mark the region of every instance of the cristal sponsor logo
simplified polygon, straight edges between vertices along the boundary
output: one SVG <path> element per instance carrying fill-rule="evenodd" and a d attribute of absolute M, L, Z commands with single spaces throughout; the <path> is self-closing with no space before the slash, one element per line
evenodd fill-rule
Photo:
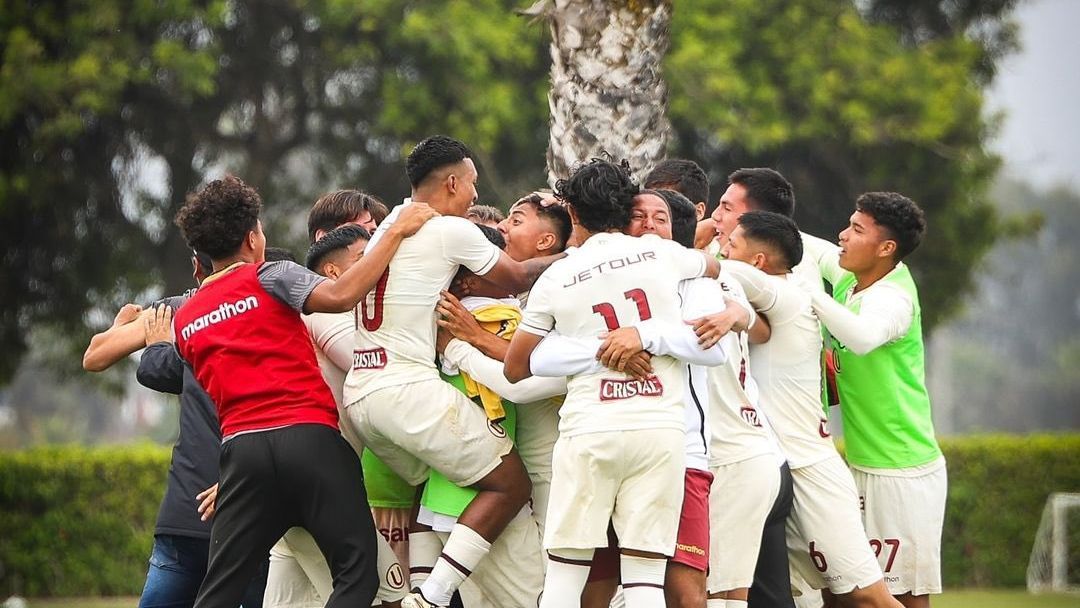
<path fill-rule="evenodd" d="M 704 556 L 706 552 L 702 548 L 695 545 L 689 545 L 677 543 L 676 548 L 678 551 L 682 551 L 688 553 L 692 553 L 698 555 Z"/>
<path fill-rule="evenodd" d="M 759 419 L 759 415 L 756 409 L 750 406 L 743 406 L 740 410 L 741 417 L 750 425 L 756 427 L 760 427 L 762 426 Z"/>
<path fill-rule="evenodd" d="M 600 401 L 621 400 L 640 396 L 645 397 L 654 397 L 663 395 L 663 386 L 658 377 L 652 375 L 642 380 L 634 379 L 619 380 L 611 379 L 602 379 L 600 385 Z"/>
<path fill-rule="evenodd" d="M 255 296 L 249 296 L 231 303 L 223 303 L 216 309 L 197 318 L 183 327 L 180 335 L 187 341 L 193 334 L 214 324 L 220 323 L 237 315 L 245 313 L 258 307 L 259 303 Z"/>
<path fill-rule="evenodd" d="M 353 359 L 353 370 L 369 370 L 382 369 L 386 366 L 387 358 L 385 349 L 381 348 L 361 350 L 354 350 Z"/>

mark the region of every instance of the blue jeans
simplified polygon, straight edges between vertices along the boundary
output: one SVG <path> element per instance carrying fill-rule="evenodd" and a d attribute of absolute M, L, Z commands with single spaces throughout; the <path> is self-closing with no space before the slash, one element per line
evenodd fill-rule
<path fill-rule="evenodd" d="M 209 553 L 209 539 L 162 534 L 155 537 L 146 580 L 138 608 L 191 608 L 206 572 Z M 267 573 L 266 562 L 249 585 L 243 601 L 244 608 L 261 608 Z"/>

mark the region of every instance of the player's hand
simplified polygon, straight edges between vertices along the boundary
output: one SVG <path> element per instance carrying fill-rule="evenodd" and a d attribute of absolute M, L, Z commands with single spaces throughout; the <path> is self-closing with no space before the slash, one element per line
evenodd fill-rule
<path fill-rule="evenodd" d="M 627 363 L 625 372 L 634 378 L 640 380 L 644 380 L 653 374 L 653 370 L 651 366 L 651 354 L 647 351 L 642 350 L 631 356 Z"/>
<path fill-rule="evenodd" d="M 644 349 L 637 329 L 633 327 L 621 327 L 610 332 L 605 336 L 597 354 L 597 358 L 603 366 L 625 373 L 627 364 L 632 356 Z"/>
<path fill-rule="evenodd" d="M 132 303 L 128 303 L 121 307 L 114 319 L 112 326 L 115 327 L 125 325 L 137 319 L 142 311 L 142 307 Z"/>
<path fill-rule="evenodd" d="M 206 521 L 213 517 L 216 510 L 216 499 L 218 492 L 218 485 L 217 483 L 201 492 L 196 496 L 196 500 L 201 501 L 197 509 L 201 516 L 201 521 Z"/>
<path fill-rule="evenodd" d="M 148 345 L 158 342 L 173 342 L 171 322 L 172 318 L 172 309 L 168 306 L 163 304 L 155 308 L 147 309 L 142 315 L 144 326 L 145 344 Z"/>
<path fill-rule="evenodd" d="M 400 232 L 403 237 L 407 237 L 415 234 L 429 219 L 441 215 L 427 204 L 419 202 L 412 202 L 404 208 L 393 225 L 393 228 Z"/>
<path fill-rule="evenodd" d="M 437 327 L 435 349 L 437 354 L 443 354 L 450 340 L 454 339 L 454 336 L 447 330 L 442 327 Z"/>
<path fill-rule="evenodd" d="M 699 344 L 704 350 L 713 346 L 728 333 L 732 331 L 740 331 L 746 328 L 750 314 L 735 302 L 729 301 L 725 310 L 721 312 L 701 317 L 687 322 L 693 327 L 698 338 Z"/>
<path fill-rule="evenodd" d="M 457 297 L 447 291 L 441 291 L 441 298 L 436 307 L 436 311 L 438 315 L 437 325 L 449 332 L 452 336 L 474 345 L 478 343 L 480 334 L 485 333 L 471 313 L 461 304 Z"/>

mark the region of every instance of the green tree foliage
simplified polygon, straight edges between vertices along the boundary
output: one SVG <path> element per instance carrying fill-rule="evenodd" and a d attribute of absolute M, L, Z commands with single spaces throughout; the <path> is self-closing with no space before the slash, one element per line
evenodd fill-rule
<path fill-rule="evenodd" d="M 210 174 L 239 174 L 263 192 L 272 236 L 279 241 L 304 232 L 293 216 L 322 192 L 343 185 L 362 186 L 393 200 L 407 193 L 400 159 L 411 144 L 432 132 L 448 132 L 470 142 L 481 153 L 487 197 L 507 198 L 542 181 L 546 61 L 543 29 L 512 13 L 512 3 L 494 0 L 411 3 L 396 1 L 293 1 L 105 0 L 81 3 L 61 2 L 6 3 L 0 14 L 0 212 L 4 262 L 0 280 L 5 296 L 0 304 L 0 385 L 8 381 L 26 347 L 31 326 L 56 325 L 81 350 L 91 325 L 103 325 L 106 315 L 86 316 L 95 306 L 109 315 L 125 300 L 143 297 L 148 286 L 161 283 L 172 293 L 189 284 L 188 254 L 171 220 L 185 196 Z"/>
<path fill-rule="evenodd" d="M 927 330 L 954 311 L 972 284 L 970 271 L 999 233 L 999 223 L 984 194 L 998 162 L 984 147 L 992 127 L 984 118 L 982 86 L 989 78 L 983 65 L 990 54 L 1002 52 L 998 39 L 984 40 L 969 36 L 958 18 L 951 28 L 921 15 L 886 10 L 893 2 L 866 3 L 877 9 L 872 22 L 851 3 L 820 0 L 793 2 L 745 0 L 688 0 L 679 4 L 673 24 L 675 36 L 667 67 L 671 92 L 670 112 L 679 137 L 679 154 L 704 161 L 719 186 L 728 171 L 741 166 L 772 166 L 792 180 L 799 203 L 795 217 L 806 231 L 833 239 L 846 222 L 858 193 L 871 190 L 897 190 L 910 196 L 926 209 L 930 227 L 927 239 L 911 260 L 920 284 Z M 1010 3 L 998 3 L 978 15 L 993 24 Z"/>
<path fill-rule="evenodd" d="M 514 12 L 527 4 L 518 0 L 310 0 L 102 0 L 91 2 L 8 2 L 0 12 L 0 216 L 3 264 L 0 268 L 0 385 L 9 381 L 35 327 L 47 327 L 77 352 L 123 301 L 184 289 L 190 283 L 187 251 L 170 221 L 186 195 L 208 177 L 231 171 L 261 189 L 271 241 L 300 249 L 303 212 L 320 193 L 339 187 L 362 187 L 393 203 L 408 192 L 400 161 L 413 142 L 440 131 L 466 140 L 479 156 L 483 201 L 504 205 L 522 192 L 544 184 L 549 54 L 545 27 Z M 982 118 L 982 86 L 989 82 L 993 61 L 1007 45 L 1008 22 L 1001 18 L 1012 2 L 941 2 L 922 0 L 914 13 L 888 9 L 897 2 L 683 0 L 676 5 L 667 75 L 679 154 L 700 160 L 718 180 L 738 166 L 775 165 L 795 182 L 800 200 L 799 221 L 812 232 L 830 236 L 839 230 L 858 191 L 888 188 L 905 191 L 930 211 L 931 237 L 913 261 L 921 280 L 928 327 L 951 311 L 970 282 L 968 270 L 998 233 L 994 213 L 982 201 L 984 186 L 997 164 L 982 148 L 990 127 Z"/>

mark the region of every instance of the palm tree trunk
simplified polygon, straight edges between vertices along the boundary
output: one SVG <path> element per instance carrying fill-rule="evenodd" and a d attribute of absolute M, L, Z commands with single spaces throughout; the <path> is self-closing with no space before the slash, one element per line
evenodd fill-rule
<path fill-rule="evenodd" d="M 550 128 L 547 161 L 549 183 L 566 176 L 575 164 L 606 153 L 616 160 L 627 159 L 639 183 L 665 153 L 670 127 L 665 115 L 667 91 L 662 72 L 662 62 L 669 45 L 669 26 L 672 10 L 671 0 L 549 0 L 542 11 L 549 16 L 552 35 L 551 52 Z"/>

